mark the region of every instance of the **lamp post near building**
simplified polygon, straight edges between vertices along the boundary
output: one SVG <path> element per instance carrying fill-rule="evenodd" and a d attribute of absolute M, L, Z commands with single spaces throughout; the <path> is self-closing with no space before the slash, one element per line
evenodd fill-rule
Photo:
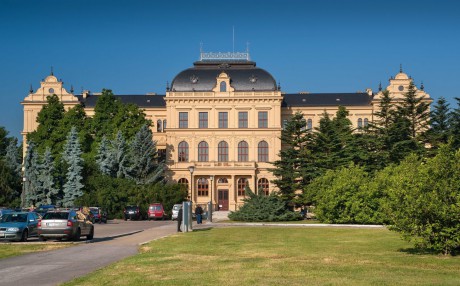
<path fill-rule="evenodd" d="M 211 194 L 210 199 L 210 204 L 208 212 L 208 218 L 209 222 L 212 222 L 213 205 L 213 187 L 214 175 L 210 175 L 211 188 L 210 193 Z"/>
<path fill-rule="evenodd" d="M 188 167 L 190 174 L 191 178 L 190 183 L 191 183 L 190 194 L 190 200 L 193 204 L 193 175 L 195 168 L 194 166 L 190 166 Z"/>

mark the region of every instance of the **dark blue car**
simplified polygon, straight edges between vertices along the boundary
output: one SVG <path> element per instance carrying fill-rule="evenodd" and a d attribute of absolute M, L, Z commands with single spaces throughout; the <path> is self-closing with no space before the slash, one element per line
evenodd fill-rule
<path fill-rule="evenodd" d="M 21 241 L 25 242 L 29 237 L 33 236 L 37 236 L 37 228 L 39 217 L 35 212 L 11 212 L 3 215 L 0 220 L 0 240 L 4 240 Z"/>

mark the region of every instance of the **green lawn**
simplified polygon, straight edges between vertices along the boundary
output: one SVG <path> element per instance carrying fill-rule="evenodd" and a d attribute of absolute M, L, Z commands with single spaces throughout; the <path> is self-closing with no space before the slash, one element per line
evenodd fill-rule
<path fill-rule="evenodd" d="M 56 244 L 26 244 L 16 243 L 6 244 L 2 243 L 0 246 L 0 259 L 15 256 L 33 252 L 45 251 L 57 249 L 70 246 L 71 244 L 64 243 Z"/>
<path fill-rule="evenodd" d="M 418 253 L 407 243 L 399 239 L 398 235 L 385 229 L 327 228 L 246 227 L 230 227 L 198 231 L 176 235 L 149 243 L 141 248 L 141 254 L 134 256 L 64 285 L 299 285 L 460 285 L 460 257 L 425 254 Z"/>

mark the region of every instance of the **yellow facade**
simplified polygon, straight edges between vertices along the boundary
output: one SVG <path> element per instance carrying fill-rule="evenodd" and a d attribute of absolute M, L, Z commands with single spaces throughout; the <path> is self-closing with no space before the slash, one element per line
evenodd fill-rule
<path fill-rule="evenodd" d="M 216 210 L 234 210 L 241 204 L 244 197 L 244 188 L 247 183 L 252 190 L 262 189 L 268 193 L 277 189 L 271 182 L 274 178 L 270 170 L 272 162 L 279 159 L 278 154 L 281 148 L 280 136 L 284 122 L 297 112 L 302 112 L 310 128 L 318 127 L 320 119 L 325 112 L 334 117 L 339 105 L 345 105 L 349 113 L 349 118 L 355 127 L 364 126 L 372 120 L 372 115 L 376 110 L 382 90 L 375 94 L 369 89 L 364 92 L 345 94 L 312 94 L 306 93 L 284 94 L 269 73 L 256 67 L 254 62 L 249 61 L 249 57 L 235 60 L 233 53 L 225 58 L 219 53 L 217 58 L 206 55 L 191 68 L 178 74 L 164 95 L 142 95 L 143 103 L 139 105 L 153 123 L 152 130 L 159 150 L 166 153 L 167 173 L 168 179 L 188 185 L 190 198 L 194 203 L 205 204 L 211 200 Z M 67 109 L 98 95 L 87 92 L 75 95 L 66 91 L 54 75 L 50 75 L 42 82 L 38 90 L 29 94 L 21 103 L 24 107 L 24 128 L 22 134 L 25 142 L 26 134 L 37 128 L 36 118 L 48 95 L 57 94 Z M 396 100 L 406 92 L 411 79 L 401 71 L 391 81 L 387 88 Z M 88 105 L 84 108 L 88 116 L 94 115 L 94 106 Z M 418 94 L 429 100 L 429 95 L 422 90 L 418 90 Z M 129 100 L 130 96 L 123 96 L 124 100 Z"/>

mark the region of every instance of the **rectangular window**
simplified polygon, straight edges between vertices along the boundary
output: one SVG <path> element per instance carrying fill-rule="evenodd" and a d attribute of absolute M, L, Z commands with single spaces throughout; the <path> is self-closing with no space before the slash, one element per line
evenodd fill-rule
<path fill-rule="evenodd" d="M 219 128 L 228 128 L 228 112 L 219 112 L 218 117 L 219 115 Z"/>
<path fill-rule="evenodd" d="M 179 128 L 188 128 L 188 112 L 179 112 Z"/>
<path fill-rule="evenodd" d="M 259 112 L 258 113 L 258 127 L 261 128 L 268 128 L 268 112 L 266 111 L 261 111 Z"/>
<path fill-rule="evenodd" d="M 208 128 L 208 112 L 199 112 L 199 128 Z"/>
<path fill-rule="evenodd" d="M 238 127 L 241 128 L 248 128 L 248 112 L 239 112 L 238 115 Z"/>

